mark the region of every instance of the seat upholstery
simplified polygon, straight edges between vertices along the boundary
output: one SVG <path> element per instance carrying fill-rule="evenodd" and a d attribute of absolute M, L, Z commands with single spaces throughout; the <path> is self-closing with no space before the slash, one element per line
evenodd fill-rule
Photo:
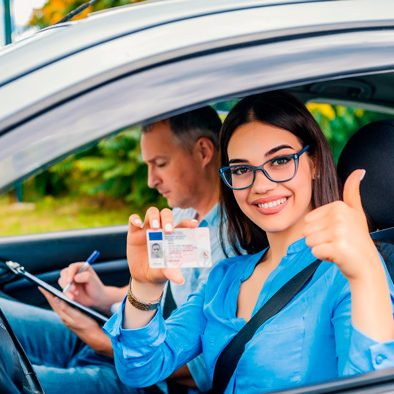
<path fill-rule="evenodd" d="M 383 230 L 394 226 L 394 119 L 371 123 L 361 128 L 349 139 L 340 156 L 337 168 L 340 181 L 343 185 L 346 179 L 354 169 L 366 169 L 366 174 L 360 185 L 360 191 L 362 202 L 368 221 L 370 231 Z M 384 259 L 390 275 L 394 282 L 394 231 L 390 231 L 388 238 L 375 242 Z"/>
<path fill-rule="evenodd" d="M 363 127 L 352 136 L 341 153 L 338 163 L 338 175 L 343 184 L 347 177 L 353 170 L 361 168 L 366 170 L 366 174 L 360 186 L 360 190 L 363 206 L 369 221 L 370 231 L 385 229 L 394 226 L 394 119 L 381 121 L 371 123 Z"/>

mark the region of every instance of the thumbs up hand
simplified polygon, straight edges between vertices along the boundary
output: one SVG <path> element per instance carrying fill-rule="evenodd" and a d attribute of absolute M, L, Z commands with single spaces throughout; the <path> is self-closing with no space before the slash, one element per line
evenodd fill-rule
<path fill-rule="evenodd" d="M 362 206 L 359 188 L 361 181 L 365 174 L 365 170 L 355 170 L 348 177 L 344 186 L 343 201 L 336 201 L 313 210 L 305 216 L 305 223 L 304 232 L 307 244 L 316 258 L 337 264 L 340 270 L 349 281 L 355 280 L 368 276 L 376 262 L 381 263 L 374 244 L 370 236 L 366 217 Z"/>

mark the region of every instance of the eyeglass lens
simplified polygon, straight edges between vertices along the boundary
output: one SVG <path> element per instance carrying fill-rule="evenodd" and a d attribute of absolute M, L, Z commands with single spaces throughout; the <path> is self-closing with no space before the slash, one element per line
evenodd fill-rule
<path fill-rule="evenodd" d="M 254 181 L 256 171 L 263 169 L 264 175 L 272 181 L 277 182 L 283 182 L 291 179 L 295 175 L 296 169 L 296 159 L 292 156 L 283 156 L 269 161 L 262 165 L 263 166 L 256 167 L 245 165 L 232 166 L 224 171 L 224 175 L 229 185 L 233 188 L 239 189 L 246 188 L 252 185 Z"/>

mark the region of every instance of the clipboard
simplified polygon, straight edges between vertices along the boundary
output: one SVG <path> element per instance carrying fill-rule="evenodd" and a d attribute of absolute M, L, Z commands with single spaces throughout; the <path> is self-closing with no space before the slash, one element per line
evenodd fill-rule
<path fill-rule="evenodd" d="M 16 275 L 21 276 L 30 281 L 36 284 L 73 307 L 86 314 L 95 320 L 101 325 L 103 325 L 108 321 L 108 317 L 102 314 L 91 308 L 85 306 L 69 298 L 62 292 L 51 285 L 26 271 L 24 267 L 19 264 L 19 263 L 11 261 L 4 262 L 10 270 Z"/>

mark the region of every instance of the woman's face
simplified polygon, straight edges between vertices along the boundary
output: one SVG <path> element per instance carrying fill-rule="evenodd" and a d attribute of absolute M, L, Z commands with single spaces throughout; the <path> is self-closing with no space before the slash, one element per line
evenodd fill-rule
<path fill-rule="evenodd" d="M 294 178 L 287 182 L 277 183 L 268 179 L 261 171 L 257 171 L 254 184 L 250 188 L 242 190 L 234 190 L 234 196 L 240 208 L 246 216 L 269 235 L 271 233 L 294 231 L 302 231 L 304 215 L 311 210 L 312 180 L 314 173 L 314 165 L 307 153 L 300 155 L 298 169 Z M 256 121 L 254 121 L 243 125 L 236 129 L 229 142 L 228 149 L 229 165 L 240 164 L 246 164 L 258 166 L 273 158 L 299 152 L 303 147 L 301 143 L 296 136 L 286 130 Z"/>

